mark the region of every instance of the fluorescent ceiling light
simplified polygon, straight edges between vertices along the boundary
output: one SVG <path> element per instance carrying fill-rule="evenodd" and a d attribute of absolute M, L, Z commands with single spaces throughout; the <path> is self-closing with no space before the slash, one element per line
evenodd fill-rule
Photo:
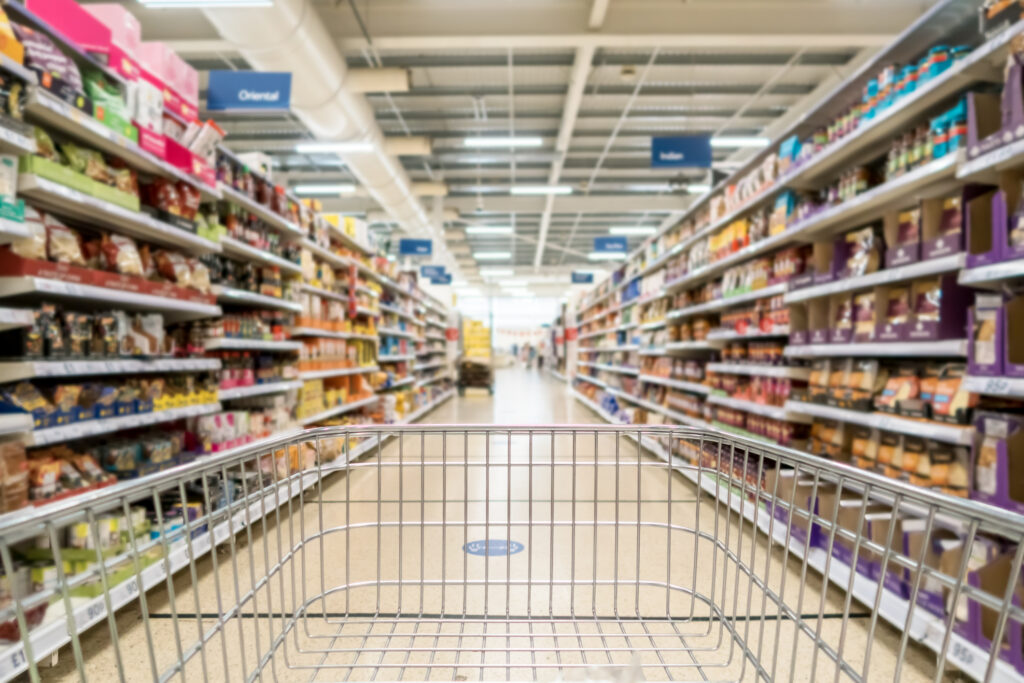
<path fill-rule="evenodd" d="M 623 236 L 643 236 L 652 235 L 657 233 L 657 227 L 651 226 L 614 226 L 609 229 L 609 234 Z"/>
<path fill-rule="evenodd" d="M 464 139 L 463 143 L 465 147 L 487 148 L 502 147 L 540 147 L 543 143 L 542 138 L 525 136 L 519 137 L 500 137 L 484 136 L 482 137 L 468 137 Z"/>
<path fill-rule="evenodd" d="M 296 144 L 295 151 L 300 154 L 333 153 L 365 153 L 373 151 L 374 147 L 373 143 L 365 141 L 317 141 L 315 142 L 301 142 Z"/>
<path fill-rule="evenodd" d="M 498 277 L 511 276 L 515 273 L 514 269 L 508 268 L 485 268 L 479 268 L 479 274 L 483 277 Z"/>
<path fill-rule="evenodd" d="M 686 191 L 690 193 L 703 194 L 711 191 L 711 185 L 707 184 L 690 184 L 686 186 Z"/>
<path fill-rule="evenodd" d="M 293 187 L 293 191 L 298 195 L 334 195 L 355 193 L 356 185 L 349 183 L 341 183 L 339 184 L 301 184 Z"/>
<path fill-rule="evenodd" d="M 140 4 L 152 9 L 197 8 L 245 8 L 268 7 L 273 5 L 272 0 L 154 0 L 150 1 L 140 0 Z"/>
<path fill-rule="evenodd" d="M 566 185 L 517 185 L 510 188 L 510 193 L 514 195 L 566 195 L 573 193 L 573 187 Z"/>
<path fill-rule="evenodd" d="M 626 256 L 626 252 L 592 252 L 588 255 L 588 259 L 592 261 L 612 261 L 623 260 Z"/>
<path fill-rule="evenodd" d="M 766 147 L 770 144 L 770 140 L 766 137 L 748 136 L 722 136 L 711 138 L 710 143 L 712 147 L 739 148 L 762 148 Z"/>
<path fill-rule="evenodd" d="M 507 260 L 511 258 L 511 252 L 503 251 L 480 251 L 473 253 L 473 257 L 477 260 Z"/>
<path fill-rule="evenodd" d="M 512 226 L 472 226 L 465 228 L 465 233 L 473 235 L 489 235 L 512 234 L 513 230 Z"/>

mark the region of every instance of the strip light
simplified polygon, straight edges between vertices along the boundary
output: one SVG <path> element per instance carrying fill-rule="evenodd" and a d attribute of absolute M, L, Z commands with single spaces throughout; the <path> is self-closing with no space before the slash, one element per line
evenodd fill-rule
<path fill-rule="evenodd" d="M 510 188 L 511 195 L 567 195 L 573 193 L 573 187 L 566 185 L 517 185 Z"/>
<path fill-rule="evenodd" d="M 589 261 L 613 261 L 624 260 L 626 256 L 625 252 L 591 252 L 588 256 Z"/>
<path fill-rule="evenodd" d="M 152 1 L 140 0 L 140 4 L 153 9 L 200 8 L 260 8 L 273 6 L 273 0 L 156 0 Z"/>
<path fill-rule="evenodd" d="M 514 269 L 508 268 L 481 268 L 478 273 L 483 277 L 496 277 L 513 276 L 515 272 Z"/>
<path fill-rule="evenodd" d="M 466 233 L 472 235 L 497 235 L 512 234 L 514 229 L 510 226 L 470 226 L 464 229 Z"/>
<path fill-rule="evenodd" d="M 687 192 L 691 193 L 700 194 L 710 192 L 712 186 L 708 184 L 690 184 L 685 187 Z"/>
<path fill-rule="evenodd" d="M 649 226 L 614 226 L 609 228 L 609 234 L 623 236 L 646 236 L 656 234 L 657 230 L 657 227 Z"/>
<path fill-rule="evenodd" d="M 468 137 L 463 140 L 464 147 L 487 148 L 514 147 L 540 147 L 543 143 L 542 137 L 498 137 L 485 136 L 481 137 Z"/>
<path fill-rule="evenodd" d="M 373 143 L 365 141 L 316 141 L 312 142 L 301 142 L 296 144 L 295 149 L 296 153 L 303 154 L 332 153 L 364 153 L 371 152 L 375 149 Z"/>
<path fill-rule="evenodd" d="M 750 136 L 722 136 L 720 137 L 712 137 L 710 143 L 712 147 L 735 148 L 762 148 L 766 147 L 770 144 L 770 140 L 766 137 Z"/>
<path fill-rule="evenodd" d="M 353 184 L 343 184 L 302 184 L 294 186 L 293 191 L 298 195 L 331 195 L 350 194 L 356 192 L 356 186 Z"/>
<path fill-rule="evenodd" d="M 479 252 L 474 252 L 473 256 L 477 261 L 487 260 L 491 261 L 502 260 L 507 260 L 511 258 L 511 252 L 503 251 L 481 251 Z"/>

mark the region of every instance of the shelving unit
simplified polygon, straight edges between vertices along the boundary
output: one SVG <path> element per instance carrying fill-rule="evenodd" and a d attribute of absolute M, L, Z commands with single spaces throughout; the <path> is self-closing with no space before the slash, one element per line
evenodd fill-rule
<path fill-rule="evenodd" d="M 265 265 L 275 266 L 281 269 L 282 273 L 293 274 L 301 274 L 302 270 L 300 265 L 256 248 L 228 236 L 223 236 L 220 242 L 223 254 Z"/>
<path fill-rule="evenodd" d="M 221 369 L 220 359 L 200 358 L 167 358 L 165 359 L 129 359 L 49 361 L 45 360 L 35 361 L 30 360 L 22 361 L 0 362 L 0 383 L 14 382 L 26 379 L 50 377 L 164 373 L 191 372 L 209 372 Z"/>
<path fill-rule="evenodd" d="M 299 378 L 303 380 L 320 379 L 370 373 L 378 371 L 379 367 L 375 365 L 373 366 L 344 368 L 310 371 L 300 373 Z"/>
<path fill-rule="evenodd" d="M 300 389 L 302 385 L 302 381 L 276 381 L 261 384 L 257 384 L 249 386 L 235 387 L 227 389 L 219 389 L 218 394 L 218 398 L 222 401 L 292 391 Z"/>
<path fill-rule="evenodd" d="M 693 393 L 704 394 L 709 393 L 710 389 L 707 385 L 695 382 L 674 379 L 640 373 L 639 380 L 643 382 L 665 386 Z"/>
<path fill-rule="evenodd" d="M 204 345 L 207 350 L 218 350 L 222 349 L 239 350 L 287 351 L 298 351 L 302 346 L 301 342 L 291 341 L 258 340 L 238 338 L 216 338 L 205 340 Z"/>
<path fill-rule="evenodd" d="M 301 304 L 276 297 L 215 285 L 214 292 L 221 303 L 244 304 L 252 306 L 295 312 L 302 312 Z"/>
<path fill-rule="evenodd" d="M 975 435 L 972 427 L 941 423 L 929 420 L 922 420 L 874 412 L 867 412 L 843 409 L 825 405 L 789 400 L 786 404 L 786 410 L 795 413 L 841 421 L 882 430 L 926 438 L 953 444 L 970 445 Z"/>
<path fill-rule="evenodd" d="M 61 426 L 32 430 L 24 439 L 26 446 L 42 446 L 148 426 L 180 419 L 219 412 L 221 408 L 220 403 L 211 403 L 151 412 L 133 414 L 103 419 L 96 419 L 77 422 Z"/>

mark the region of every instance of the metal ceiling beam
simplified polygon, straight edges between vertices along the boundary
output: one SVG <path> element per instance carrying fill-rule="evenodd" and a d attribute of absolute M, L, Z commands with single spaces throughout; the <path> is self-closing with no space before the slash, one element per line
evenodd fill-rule
<path fill-rule="evenodd" d="M 552 163 L 548 178 L 548 184 L 553 185 L 558 183 L 563 165 L 569 148 L 593 59 L 595 46 L 579 47 L 576 53 L 571 74 L 555 147 L 558 158 Z M 542 260 L 555 199 L 554 195 L 548 195 L 544 200 L 544 206 L 539 238 L 534 259 L 534 267 L 539 269 Z"/>
<path fill-rule="evenodd" d="M 506 48 L 518 49 L 597 48 L 632 48 L 658 45 L 667 48 L 704 49 L 715 48 L 734 48 L 737 44 L 749 49 L 784 49 L 799 45 L 809 48 L 864 47 L 880 47 L 891 42 L 893 36 L 890 32 L 874 33 L 834 33 L 822 32 L 814 34 L 765 32 L 757 34 L 674 33 L 670 34 L 573 34 L 463 35 L 382 36 L 373 38 L 377 49 L 406 51 L 427 50 L 501 49 Z M 365 46 L 365 41 L 357 36 L 338 40 L 339 48 L 346 52 L 358 51 Z"/>

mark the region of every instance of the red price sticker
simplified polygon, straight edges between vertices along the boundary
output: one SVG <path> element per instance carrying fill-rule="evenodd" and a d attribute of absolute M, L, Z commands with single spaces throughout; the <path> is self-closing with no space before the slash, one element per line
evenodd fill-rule
<path fill-rule="evenodd" d="M 565 335 L 566 340 L 571 342 L 577 340 L 578 334 L 578 328 L 574 327 L 566 328 Z"/>
<path fill-rule="evenodd" d="M 449 341 L 458 341 L 458 328 L 450 327 L 446 329 L 445 337 Z"/>

